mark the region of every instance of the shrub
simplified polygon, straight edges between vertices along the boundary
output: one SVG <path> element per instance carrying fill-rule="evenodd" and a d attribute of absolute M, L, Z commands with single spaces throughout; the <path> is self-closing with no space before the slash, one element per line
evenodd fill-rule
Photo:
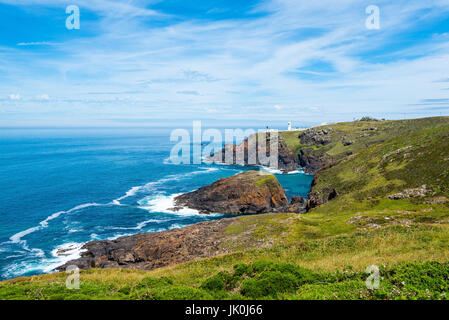
<path fill-rule="evenodd" d="M 308 269 L 303 268 L 297 265 L 288 263 L 279 263 L 274 265 L 269 269 L 273 271 L 278 271 L 284 274 L 289 274 L 293 275 L 296 279 L 299 285 L 302 285 L 308 283 L 313 283 L 321 280 L 321 276 Z"/>
<path fill-rule="evenodd" d="M 209 300 L 213 298 L 209 293 L 201 289 L 194 288 L 186 286 L 173 286 L 163 289 L 158 292 L 155 292 L 153 298 L 159 300 Z"/>
<path fill-rule="evenodd" d="M 367 116 L 362 117 L 359 121 L 364 121 L 368 122 L 373 121 L 379 121 L 379 120 L 373 117 Z"/>
<path fill-rule="evenodd" d="M 293 292 L 297 290 L 298 286 L 298 282 L 295 276 L 288 273 L 284 274 L 279 271 L 266 271 L 261 274 L 259 278 L 248 279 L 243 282 L 241 291 L 243 295 L 250 298 L 275 297 L 278 293 Z"/>
<path fill-rule="evenodd" d="M 160 278 L 146 277 L 140 281 L 136 286 L 135 288 L 137 289 L 158 287 L 169 286 L 173 284 L 173 282 L 171 279 L 164 277 Z"/>
<path fill-rule="evenodd" d="M 270 270 L 270 268 L 272 268 L 275 263 L 273 261 L 265 260 L 262 260 L 254 262 L 252 266 L 254 274 L 255 273 L 259 273 Z"/>
<path fill-rule="evenodd" d="M 236 276 L 240 277 L 245 275 L 250 276 L 251 276 L 253 272 L 253 267 L 252 269 L 251 265 L 241 263 L 234 266 L 234 276 Z"/>
<path fill-rule="evenodd" d="M 449 263 L 430 262 L 420 263 L 421 264 L 413 263 L 401 264 L 387 272 L 387 279 L 394 285 L 405 288 L 406 290 L 418 293 L 418 292 L 422 291 L 438 293 L 449 290 Z"/>
<path fill-rule="evenodd" d="M 217 292 L 215 291 L 231 290 L 236 287 L 237 283 L 241 280 L 241 277 L 235 275 L 233 276 L 226 272 L 221 272 L 216 275 L 209 278 L 202 283 L 201 288 L 210 291 L 212 291 Z"/>
<path fill-rule="evenodd" d="M 221 273 L 218 274 L 206 280 L 202 283 L 201 288 L 207 290 L 212 291 L 216 291 L 225 290 L 226 286 L 226 283 Z"/>
<path fill-rule="evenodd" d="M 125 295 L 129 295 L 131 291 L 131 286 L 127 285 L 123 287 L 118 290 L 118 292 Z"/>

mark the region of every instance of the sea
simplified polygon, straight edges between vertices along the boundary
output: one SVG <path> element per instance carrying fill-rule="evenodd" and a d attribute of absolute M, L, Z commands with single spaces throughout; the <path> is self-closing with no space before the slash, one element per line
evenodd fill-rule
<path fill-rule="evenodd" d="M 0 128 L 0 280 L 53 272 L 56 267 L 80 256 L 83 244 L 89 241 L 111 239 L 143 232 L 156 232 L 178 228 L 204 221 L 226 218 L 228 217 L 219 213 L 204 215 L 187 208 L 175 213 L 172 209 L 174 197 L 246 170 L 261 170 L 274 172 L 289 197 L 298 195 L 307 197 L 313 177 L 298 171 L 285 175 L 271 169 L 262 167 L 250 168 L 239 166 L 206 163 L 196 164 L 173 164 L 170 160 L 170 152 L 177 142 L 170 140 L 171 128 L 146 128 Z"/>

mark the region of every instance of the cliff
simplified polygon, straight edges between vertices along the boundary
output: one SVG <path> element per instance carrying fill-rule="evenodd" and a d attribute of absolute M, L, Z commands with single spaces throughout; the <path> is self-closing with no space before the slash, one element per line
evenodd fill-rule
<path fill-rule="evenodd" d="M 187 207 L 198 210 L 202 213 L 246 214 L 265 213 L 271 212 L 288 211 L 289 203 L 284 190 L 274 175 L 268 173 L 257 171 L 249 171 L 227 178 L 223 178 L 210 185 L 201 188 L 193 192 L 181 195 L 174 200 L 177 207 Z"/>
<path fill-rule="evenodd" d="M 204 258 L 228 252 L 219 245 L 224 241 L 223 232 L 233 221 L 232 219 L 221 219 L 223 220 L 201 223 L 185 227 L 185 228 L 153 233 L 143 233 L 119 238 L 115 240 L 97 241 L 93 241 L 86 244 L 82 248 L 84 251 L 80 259 L 72 260 L 56 269 L 60 271 L 65 271 L 68 265 L 77 265 L 80 269 L 101 268 L 131 268 L 145 270 L 149 270 L 201 258 Z"/>
<path fill-rule="evenodd" d="M 262 165 L 266 166 L 266 164 L 261 162 L 257 154 L 257 150 L 259 150 L 259 134 L 255 137 L 253 136 L 245 139 L 240 145 L 226 144 L 224 148 L 212 155 L 209 159 L 210 160 L 217 163 L 236 164 L 245 165 L 247 166 Z M 297 155 L 291 152 L 286 143 L 280 137 L 278 140 L 278 169 L 285 173 L 291 172 L 297 170 L 300 166 L 299 160 Z M 266 134 L 266 148 L 265 153 L 268 158 L 270 155 L 270 135 Z M 241 153 L 243 154 L 243 163 L 238 163 L 237 155 Z M 256 159 L 255 163 L 249 163 L 249 159 Z M 230 155 L 228 161 L 225 157 L 226 152 Z"/>
<path fill-rule="evenodd" d="M 389 299 L 406 298 L 440 299 L 449 293 L 444 283 L 429 291 L 428 272 L 441 270 L 448 261 L 449 227 L 449 117 L 439 117 L 409 120 L 371 122 L 363 121 L 335 124 L 314 128 L 301 132 L 282 132 L 281 136 L 289 151 L 300 159 L 301 152 L 307 155 L 309 168 L 316 171 L 310 197 L 309 212 L 304 215 L 281 212 L 240 216 L 158 233 L 137 235 L 110 241 L 98 241 L 86 244 L 82 259 L 71 261 L 83 268 L 133 268 L 153 270 L 147 274 L 131 270 L 93 270 L 81 273 L 83 283 L 89 284 L 81 287 L 81 292 L 101 298 L 140 299 L 166 298 L 233 299 L 248 298 L 249 287 L 268 281 L 250 270 L 267 270 L 270 261 L 287 262 L 319 272 L 327 271 L 345 275 L 344 279 L 332 277 L 336 282 L 329 284 L 330 278 L 326 277 L 311 286 L 292 287 L 291 291 L 270 297 L 296 299 L 360 299 Z M 50 298 L 55 291 L 66 293 L 65 285 L 66 273 L 16 279 L 0 283 L 0 296 L 40 299 Z M 376 264 L 391 268 L 399 263 L 395 273 L 385 272 L 384 289 L 379 291 L 365 290 L 366 266 Z M 239 275 L 242 281 L 231 288 L 223 274 Z M 415 262 L 432 265 L 431 269 L 412 269 Z M 289 205 L 307 206 L 305 199 L 295 198 Z M 209 199 L 212 193 L 204 192 L 188 199 Z M 219 290 L 211 289 L 211 282 L 219 284 Z M 291 265 L 281 270 L 296 270 Z M 436 261 L 435 268 L 429 261 Z M 344 283 L 350 278 L 350 286 Z M 108 282 L 108 290 L 102 283 Z M 389 282 L 390 276 L 397 277 Z M 254 263 L 250 269 L 247 263 Z M 312 155 L 317 161 L 311 161 Z"/>
<path fill-rule="evenodd" d="M 143 233 L 135 235 L 122 237 L 115 240 L 93 241 L 84 245 L 81 258 L 67 263 L 57 268 L 62 272 L 68 265 L 77 265 L 80 269 L 99 268 L 132 268 L 148 270 L 221 254 L 229 252 L 221 246 L 228 240 L 224 232 L 226 228 L 237 221 L 229 218 L 220 220 L 196 224 L 185 228 L 153 233 Z M 275 212 L 289 212 L 304 213 L 309 201 L 295 196 L 290 204 L 284 190 L 274 175 L 268 173 L 256 171 L 248 171 L 228 178 L 223 178 L 212 184 L 201 188 L 193 192 L 178 196 L 175 200 L 176 208 L 187 207 L 198 210 L 202 213 L 220 213 L 232 215 L 251 214 Z"/>

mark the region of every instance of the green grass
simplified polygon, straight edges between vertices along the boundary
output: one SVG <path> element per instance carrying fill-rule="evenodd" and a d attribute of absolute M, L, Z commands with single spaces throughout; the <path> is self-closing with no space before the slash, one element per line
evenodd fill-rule
<path fill-rule="evenodd" d="M 277 184 L 277 180 L 275 176 L 273 175 L 262 175 L 256 180 L 255 180 L 254 184 L 259 187 L 268 186 L 273 186 L 271 185 Z"/>
<path fill-rule="evenodd" d="M 422 119 L 415 122 L 407 121 L 411 124 L 407 127 L 402 127 L 402 121 L 398 123 L 397 129 L 401 134 L 390 134 L 390 139 L 366 147 L 360 148 L 351 145 L 353 154 L 336 161 L 333 167 L 320 172 L 315 178 L 316 184 L 311 191 L 325 199 L 334 188 L 343 196 L 334 200 L 340 203 L 354 202 L 369 199 L 377 199 L 381 200 L 392 194 L 404 191 L 404 189 L 416 188 L 426 185 L 429 192 L 426 197 L 419 199 L 403 208 L 412 207 L 418 203 L 425 203 L 438 196 L 449 197 L 449 122 L 448 118 Z M 328 210 L 327 203 L 318 210 Z M 379 136 L 385 136 L 380 128 Z M 385 126 L 388 122 L 379 122 Z M 384 130 L 388 131 L 390 127 L 388 125 Z"/>
<path fill-rule="evenodd" d="M 95 270 L 81 271 L 81 290 L 69 290 L 64 286 L 67 274 L 59 273 L 16 279 L 0 282 L 0 299 L 446 299 L 448 294 L 449 256 L 449 118 L 441 117 L 413 120 L 371 122 L 361 121 L 324 126 L 331 129 L 331 143 L 325 146 L 303 146 L 298 139 L 299 132 L 282 132 L 281 137 L 295 154 L 303 147 L 318 155 L 325 155 L 333 160 L 333 167 L 317 173 L 312 192 L 325 199 L 334 188 L 339 196 L 304 215 L 288 213 L 276 213 L 238 217 L 222 234 L 222 246 L 228 250 L 228 254 L 149 271 L 125 270 Z M 366 277 L 365 270 L 370 264 L 381 267 L 381 289 L 368 291 L 365 284 Z M 391 200 L 387 196 L 407 189 L 419 187 L 426 184 L 428 192 L 425 197 L 397 200 Z M 275 179 L 267 174 L 255 182 L 259 186 L 270 185 Z M 341 143 L 343 136 L 355 142 L 346 147 Z M 371 127 L 377 127 L 372 131 L 361 131 Z"/>
<path fill-rule="evenodd" d="M 301 144 L 298 138 L 300 131 L 283 131 L 279 133 L 280 138 L 286 143 L 288 147 L 294 154 L 298 153 L 301 146 Z"/>

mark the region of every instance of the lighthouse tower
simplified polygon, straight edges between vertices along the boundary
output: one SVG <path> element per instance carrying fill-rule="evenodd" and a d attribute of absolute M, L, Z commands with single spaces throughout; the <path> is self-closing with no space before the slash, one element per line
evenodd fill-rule
<path fill-rule="evenodd" d="M 292 131 L 292 122 L 288 122 L 288 131 Z"/>

